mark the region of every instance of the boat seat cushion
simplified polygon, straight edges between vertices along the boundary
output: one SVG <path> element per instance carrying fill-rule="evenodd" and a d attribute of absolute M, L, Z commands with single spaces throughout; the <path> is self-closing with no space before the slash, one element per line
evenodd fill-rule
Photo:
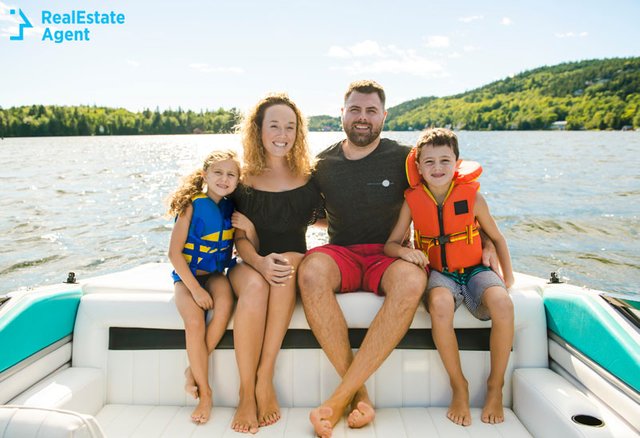
<path fill-rule="evenodd" d="M 531 436 L 510 409 L 505 409 L 505 422 L 497 425 L 483 424 L 480 419 L 481 408 L 472 408 L 473 424 L 468 427 L 457 426 L 446 418 L 446 408 L 380 408 L 376 409 L 376 419 L 374 423 L 361 429 L 349 429 L 343 419 L 336 425 L 333 436 L 337 438 L 373 438 L 377 437 L 410 438 L 437 437 L 455 438 L 480 437 L 505 437 L 522 438 Z M 96 416 L 108 437 L 129 437 L 133 436 L 148 437 L 240 437 L 248 435 L 233 432 L 229 427 L 236 409 L 228 407 L 214 407 L 210 421 L 203 425 L 196 425 L 190 421 L 191 407 L 176 406 L 124 405 L 108 405 Z M 285 437 L 306 438 L 316 437 L 308 420 L 309 408 L 283 408 L 281 412 L 282 418 L 274 425 L 261 428 L 257 436 L 261 438 L 281 438 Z"/>
<path fill-rule="evenodd" d="M 70 411 L 11 405 L 1 405 L 0 410 L 0 436 L 5 438 L 102 438 L 106 436 L 95 418 L 90 415 L 80 414 Z"/>
<path fill-rule="evenodd" d="M 183 390 L 182 373 L 187 365 L 182 321 L 175 307 L 168 264 L 150 264 L 125 272 L 103 277 L 83 286 L 89 292 L 83 297 L 78 311 L 74 333 L 72 366 L 102 369 L 105 377 L 106 404 L 165 405 L 189 405 L 195 403 Z M 451 396 L 446 373 L 431 338 L 431 321 L 422 304 L 414 316 L 408 336 L 410 342 L 402 343 L 367 382 L 372 400 L 378 407 L 408 407 L 447 406 Z M 290 345 L 287 337 L 276 364 L 275 385 L 283 407 L 313 407 L 328 397 L 340 381 L 337 374 L 318 345 Z M 506 407 L 511 405 L 510 379 L 513 369 L 524 367 L 548 367 L 548 359 L 544 308 L 535 284 L 522 281 L 511 293 L 515 311 L 515 340 L 505 380 L 504 401 Z M 483 405 L 490 366 L 488 338 L 491 322 L 477 320 L 463 306 L 455 313 L 454 326 L 474 344 L 474 338 L 481 337 L 480 344 L 461 349 L 463 369 L 469 382 L 471 404 L 475 407 Z M 219 347 L 210 357 L 210 378 L 216 406 L 237 406 L 239 381 L 232 341 L 232 333 L 228 332 Z M 383 298 L 370 293 L 357 292 L 337 295 L 351 334 L 362 335 L 384 302 Z M 302 306 L 297 302 L 287 336 L 315 341 L 308 326 Z M 126 285 L 125 291 L 116 294 L 117 284 Z M 145 288 L 144 278 L 150 278 L 150 290 Z M 233 329 L 233 318 L 227 329 Z"/>

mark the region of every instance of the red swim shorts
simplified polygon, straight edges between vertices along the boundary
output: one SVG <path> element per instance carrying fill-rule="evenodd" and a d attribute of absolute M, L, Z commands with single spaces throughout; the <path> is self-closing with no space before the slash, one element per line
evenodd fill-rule
<path fill-rule="evenodd" d="M 318 252 L 329 255 L 337 264 L 341 274 L 342 282 L 340 292 L 367 291 L 373 292 L 383 297 L 384 293 L 380 289 L 380 285 L 382 277 L 387 268 L 397 259 L 384 255 L 383 250 L 385 244 L 359 244 L 347 246 L 328 244 L 310 249 L 306 254 Z"/>

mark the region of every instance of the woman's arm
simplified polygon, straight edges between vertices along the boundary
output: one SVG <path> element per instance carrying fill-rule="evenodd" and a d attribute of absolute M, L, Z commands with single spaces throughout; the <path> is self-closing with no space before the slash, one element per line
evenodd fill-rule
<path fill-rule="evenodd" d="M 174 268 L 177 274 L 191 293 L 195 302 L 203 309 L 212 309 L 214 305 L 212 297 L 198 282 L 191 271 L 182 253 L 188 234 L 190 224 L 193 213 L 193 206 L 190 204 L 182 215 L 178 216 L 173 228 L 171 235 L 168 253 L 168 257 Z"/>
<path fill-rule="evenodd" d="M 428 258 L 421 250 L 405 247 L 403 244 L 411 223 L 411 212 L 406 199 L 401 208 L 398 219 L 384 247 L 384 254 L 391 257 L 397 257 L 420 266 L 426 267 L 428 263 Z"/>
<path fill-rule="evenodd" d="M 477 192 L 474 213 L 485 234 L 492 240 L 496 250 L 505 283 L 508 289 L 513 283 L 514 279 L 511 260 L 506 240 L 500 231 L 494 219 L 490 214 L 488 205 L 483 197 Z"/>

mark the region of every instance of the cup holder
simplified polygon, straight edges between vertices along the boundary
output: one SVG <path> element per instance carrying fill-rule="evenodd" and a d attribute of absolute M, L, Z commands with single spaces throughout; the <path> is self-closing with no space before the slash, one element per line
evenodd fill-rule
<path fill-rule="evenodd" d="M 589 415 L 582 414 L 578 414 L 571 417 L 572 421 L 577 424 L 593 427 L 602 427 L 605 425 L 604 421 L 596 417 Z"/>

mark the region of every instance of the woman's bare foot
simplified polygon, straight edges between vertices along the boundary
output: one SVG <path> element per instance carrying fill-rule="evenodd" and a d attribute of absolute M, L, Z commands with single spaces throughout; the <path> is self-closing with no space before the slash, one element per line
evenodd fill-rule
<path fill-rule="evenodd" d="M 332 408 L 324 406 L 321 406 L 312 410 L 309 417 L 312 424 L 317 437 L 324 438 L 331 438 L 334 424 L 331 419 L 333 412 Z"/>
<path fill-rule="evenodd" d="M 453 394 L 451 403 L 447 412 L 447 417 L 453 422 L 459 425 L 468 426 L 471 424 L 471 418 L 469 402 L 468 386 L 465 381 L 464 385 L 451 386 Z"/>
<path fill-rule="evenodd" d="M 242 433 L 249 433 L 254 434 L 258 432 L 259 424 L 257 418 L 256 400 L 252 397 L 241 397 L 237 410 L 231 424 L 231 427 L 234 431 Z"/>
<path fill-rule="evenodd" d="M 209 420 L 212 407 L 212 398 L 211 393 L 207 394 L 201 394 L 198 404 L 192 413 L 191 418 L 194 423 L 200 424 L 204 424 Z"/>
<path fill-rule="evenodd" d="M 504 422 L 504 412 L 502 402 L 502 387 L 497 385 L 493 387 L 488 385 L 486 400 L 481 416 L 481 420 L 485 423 L 495 424 Z"/>
<path fill-rule="evenodd" d="M 362 390 L 357 392 L 351 404 L 351 411 L 347 418 L 347 423 L 350 428 L 361 428 L 372 422 L 375 417 L 375 410 L 371 401 L 366 393 Z"/>
<path fill-rule="evenodd" d="M 277 422 L 280 418 L 280 410 L 275 389 L 272 382 L 258 378 L 256 385 L 256 397 L 259 427 L 271 425 Z"/>
<path fill-rule="evenodd" d="M 185 379 L 185 383 L 184 387 L 185 391 L 189 394 L 195 399 L 197 399 L 199 395 L 198 392 L 198 387 L 196 383 L 193 375 L 191 371 L 190 367 L 187 367 L 184 372 Z"/>

